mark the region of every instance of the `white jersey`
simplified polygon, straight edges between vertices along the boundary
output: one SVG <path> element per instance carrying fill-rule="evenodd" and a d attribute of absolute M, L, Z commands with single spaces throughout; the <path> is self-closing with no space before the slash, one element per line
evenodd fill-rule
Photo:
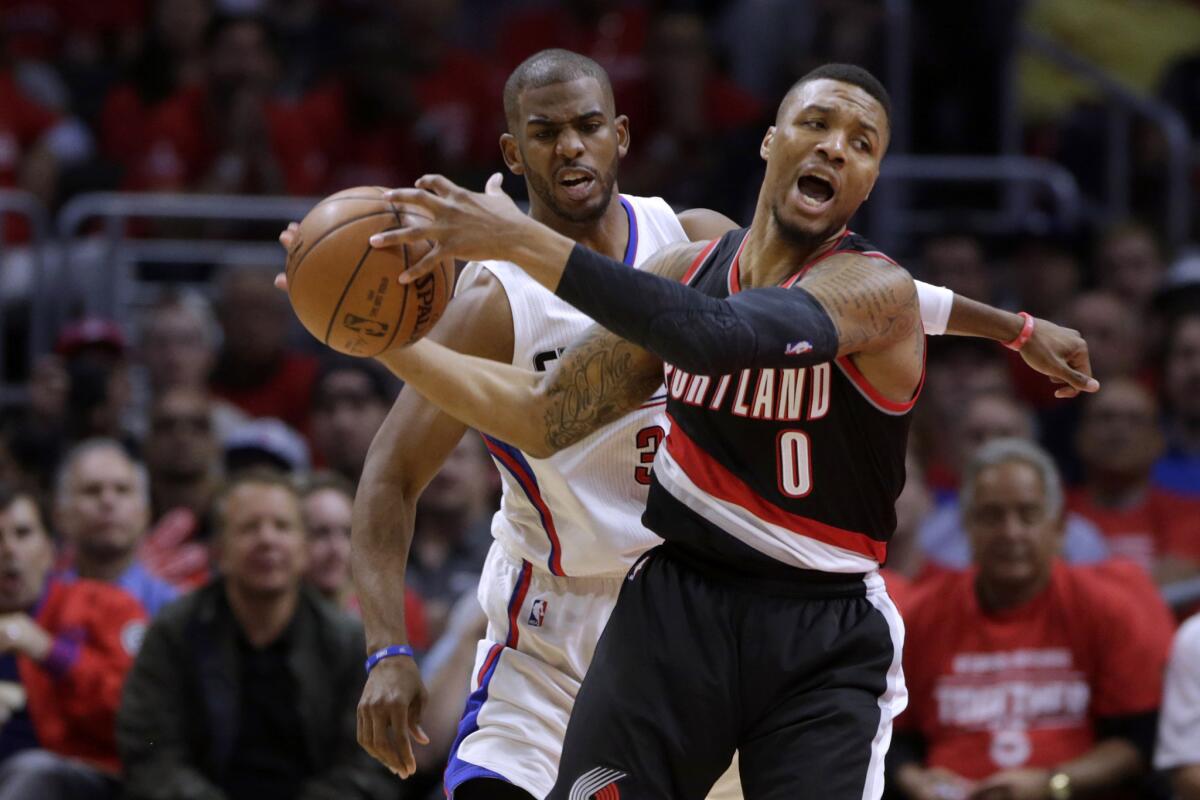
<path fill-rule="evenodd" d="M 640 554 L 662 541 L 641 524 L 655 451 L 664 438 L 666 392 L 659 390 L 639 409 L 546 459 L 532 458 L 512 446 L 487 436 L 485 440 L 503 479 L 502 503 L 492 522 L 492 535 L 514 555 L 553 575 L 595 576 L 624 574 Z M 592 324 L 592 320 L 550 292 L 509 261 L 469 262 L 459 283 L 463 283 L 483 268 L 501 283 L 511 306 L 514 336 L 513 365 L 543 371 Z M 629 218 L 630 236 L 623 262 L 638 269 L 661 247 L 688 239 L 671 207 L 660 198 L 619 197 Z"/>

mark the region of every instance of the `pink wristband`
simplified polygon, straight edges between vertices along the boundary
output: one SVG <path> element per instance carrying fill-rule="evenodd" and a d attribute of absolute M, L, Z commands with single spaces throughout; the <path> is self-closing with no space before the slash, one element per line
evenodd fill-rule
<path fill-rule="evenodd" d="M 1020 332 L 1014 340 L 1004 343 L 1004 346 L 1015 351 L 1020 351 L 1030 338 L 1034 330 L 1035 324 L 1035 320 L 1033 316 L 1026 312 L 1022 311 L 1017 313 L 1024 318 L 1024 324 Z"/>

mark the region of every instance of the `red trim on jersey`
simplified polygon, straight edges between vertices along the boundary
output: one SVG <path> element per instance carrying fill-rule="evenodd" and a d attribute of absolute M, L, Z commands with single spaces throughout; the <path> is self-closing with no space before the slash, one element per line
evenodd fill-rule
<path fill-rule="evenodd" d="M 565 576 L 561 562 L 561 545 L 552 514 L 540 492 L 540 488 L 530 466 L 514 447 L 510 453 L 507 448 L 511 447 L 484 435 L 484 442 L 491 455 L 505 467 L 516 480 L 538 513 L 550 543 L 548 566 L 551 573 L 557 576 Z"/>
<path fill-rule="evenodd" d="M 514 649 L 518 647 L 519 637 L 518 616 L 528 591 L 531 581 L 532 565 L 527 561 L 522 560 L 522 569 L 508 607 L 509 630 L 505 646 Z"/>
<path fill-rule="evenodd" d="M 910 400 L 902 403 L 891 400 L 883 395 L 856 366 L 848 355 L 835 359 L 847 378 L 851 380 L 873 404 L 885 411 L 897 414 L 903 414 L 912 409 L 920 394 L 925 378 L 925 355 L 923 351 L 921 376 Z"/>
<path fill-rule="evenodd" d="M 806 263 L 795 273 L 781 283 L 782 288 L 790 288 L 813 266 L 823 260 L 837 253 L 842 252 L 837 249 L 847 237 L 852 234 L 847 228 L 838 238 L 829 249 L 811 259 Z"/>
<path fill-rule="evenodd" d="M 479 687 L 483 685 L 488 672 L 504 648 L 504 646 L 499 644 L 494 644 L 489 652 L 477 676 L 476 682 Z"/>
<path fill-rule="evenodd" d="M 668 414 L 672 424 L 666 443 L 668 451 L 694 484 L 702 491 L 715 498 L 736 505 L 760 520 L 785 528 L 791 532 L 871 558 L 882 564 L 886 558 L 887 544 L 873 539 L 862 533 L 839 528 L 807 517 L 791 513 L 768 501 L 706 452 L 683 432 L 678 423 Z"/>
<path fill-rule="evenodd" d="M 737 294 L 741 289 L 740 282 L 740 256 L 749 237 L 749 232 L 747 231 L 740 244 L 731 263 L 730 270 L 727 277 L 727 286 L 729 295 Z"/>
<path fill-rule="evenodd" d="M 707 257 L 719 242 L 719 239 L 714 239 L 707 245 L 703 249 L 700 253 L 694 260 L 681 279 L 681 283 L 688 285 Z"/>

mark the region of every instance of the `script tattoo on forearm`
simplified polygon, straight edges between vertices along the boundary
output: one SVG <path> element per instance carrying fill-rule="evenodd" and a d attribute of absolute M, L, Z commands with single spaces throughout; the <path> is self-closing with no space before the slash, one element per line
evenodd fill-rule
<path fill-rule="evenodd" d="M 836 324 L 839 332 L 839 353 L 844 354 L 861 351 L 874 346 L 894 343 L 912 335 L 919 323 L 919 309 L 915 284 L 901 269 L 892 267 L 887 270 L 863 258 L 830 259 L 818 267 L 801 286 L 808 290 L 821 302 Z"/>
<path fill-rule="evenodd" d="M 662 382 L 661 362 L 656 362 L 641 349 L 607 331 L 599 328 L 566 352 L 556 369 L 546 379 L 549 383 L 546 389 L 549 406 L 544 418 L 546 443 L 555 449 L 566 447 L 640 406 Z"/>

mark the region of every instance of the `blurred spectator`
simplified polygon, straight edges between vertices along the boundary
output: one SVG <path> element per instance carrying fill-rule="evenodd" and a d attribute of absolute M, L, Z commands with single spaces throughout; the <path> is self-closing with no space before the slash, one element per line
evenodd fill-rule
<path fill-rule="evenodd" d="M 213 429 L 213 413 L 207 393 L 203 388 L 179 386 L 165 391 L 159 395 L 150 412 L 150 431 L 143 446 L 151 489 L 153 525 L 138 554 L 152 572 L 176 586 L 195 589 L 209 578 L 209 512 L 221 475 L 220 451 Z"/>
<path fill-rule="evenodd" d="M 417 507 L 406 585 L 413 587 L 424 602 L 431 636 L 436 639 L 443 630 L 450 610 L 462 594 L 475 591 L 491 540 L 490 525 L 491 515 L 496 509 L 493 499 L 497 486 L 498 476 L 488 460 L 481 438 L 469 432 L 450 454 L 440 470 L 421 494 Z"/>
<path fill-rule="evenodd" d="M 1033 440 L 1033 420 L 1030 411 L 1009 395 L 982 393 L 972 398 L 952 422 L 957 444 L 957 464 L 968 464 L 982 446 L 995 439 L 1010 438 Z M 959 500 L 951 498 L 926 518 L 918 531 L 923 558 L 931 565 L 947 569 L 958 570 L 967 568 L 971 562 L 971 549 Z M 1067 513 L 1062 556 L 1070 563 L 1090 563 L 1100 561 L 1109 555 L 1108 547 L 1098 529 L 1078 514 Z"/>
<path fill-rule="evenodd" d="M 1200 800 L 1200 615 L 1195 615 L 1181 626 L 1174 641 L 1167 670 L 1159 725 L 1155 764 L 1158 769 L 1171 771 L 1176 800 Z"/>
<path fill-rule="evenodd" d="M 400 27 L 382 23 L 352 27 L 347 35 L 347 52 L 344 67 L 302 100 L 307 123 L 318 138 L 329 162 L 321 191 L 331 192 L 353 186 L 370 185 L 397 186 L 409 184 L 433 166 L 425 156 L 414 127 L 420 114 L 416 77 L 406 50 L 397 50 L 394 43 L 405 35 Z"/>
<path fill-rule="evenodd" d="M 265 468 L 288 473 L 304 473 L 309 467 L 309 457 L 307 445 L 302 437 L 294 430 L 276 418 L 257 418 L 244 423 L 233 431 L 223 443 L 225 473 L 230 474 L 253 468 Z"/>
<path fill-rule="evenodd" d="M 992 303 L 993 293 L 991 275 L 981 243 L 976 237 L 966 234 L 946 234 L 932 237 L 925 242 L 920 259 L 920 271 L 922 279 L 935 285 L 945 286 L 966 297 L 987 303 Z"/>
<path fill-rule="evenodd" d="M 963 481 L 964 515 L 970 530 L 974 569 L 937 577 L 919 592 L 907 608 L 904 670 L 910 701 L 890 754 L 897 786 L 910 798 L 1093 796 L 1115 791 L 1145 772 L 1152 752 L 1162 677 L 1173 626 L 1171 615 L 1141 571 L 1130 565 L 1072 566 L 1055 558 L 1061 547 L 1063 498 L 1059 476 L 1047 454 L 1029 441 L 996 440 L 978 450 Z"/>
<path fill-rule="evenodd" d="M 1167 452 L 1155 467 L 1154 480 L 1160 487 L 1194 496 L 1200 496 L 1200 314 L 1193 311 L 1175 320 L 1168 335 L 1164 372 L 1163 391 L 1168 413 L 1166 418 Z"/>
<path fill-rule="evenodd" d="M 1193 312 L 1200 307 L 1200 249 L 1192 248 L 1183 252 L 1169 267 L 1154 296 L 1154 308 L 1161 317 L 1170 321 Z"/>
<path fill-rule="evenodd" d="M 1099 242 L 1096 255 L 1096 277 L 1101 288 L 1110 291 L 1133 308 L 1136 313 L 1149 308 L 1151 298 L 1163 277 L 1166 265 L 1158 240 L 1149 228 L 1139 223 L 1126 223 L 1112 228 L 1103 234 Z"/>
<path fill-rule="evenodd" d="M 20 188 L 30 192 L 47 207 L 54 205 L 60 169 L 65 162 L 84 157 L 91 146 L 86 132 L 79 124 L 63 119 L 59 114 L 36 101 L 19 85 L 15 74 L 5 63 L 2 38 L 0 38 L 0 189 Z M 5 214 L 2 218 L 4 239 L 10 242 L 24 241 L 30 233 L 25 217 Z M 9 12 L 0 10 L 0 16 Z"/>
<path fill-rule="evenodd" d="M 138 353 L 144 380 L 141 385 L 143 416 L 153 398 L 168 389 L 178 387 L 206 390 L 222 344 L 222 330 L 207 299 L 192 289 L 164 294 L 143 315 L 140 328 Z M 226 400 L 214 398 L 211 402 L 215 436 L 219 442 L 235 427 L 247 419 L 246 414 Z"/>
<path fill-rule="evenodd" d="M 730 188 L 741 187 L 745 176 L 759 169 L 758 145 L 769 121 L 763 104 L 719 73 L 712 62 L 711 45 L 702 19 L 694 13 L 666 13 L 655 19 L 646 55 L 648 72 L 629 105 L 617 109 L 631 116 L 636 144 L 625 158 L 622 187 L 636 194 L 656 194 L 669 185 L 671 202 L 683 207 L 709 207 L 740 218 L 753 201 Z"/>
<path fill-rule="evenodd" d="M 221 348 L 212 378 L 212 388 L 215 394 L 235 404 L 252 417 L 276 417 L 301 432 L 306 431 L 313 384 L 318 364 L 314 357 L 291 351 L 287 346 L 287 336 L 293 317 L 286 295 L 274 288 L 272 269 L 234 268 L 222 274 L 219 284 L 217 310 L 223 333 Z"/>
<path fill-rule="evenodd" d="M 305 576 L 311 586 L 340 609 L 350 611 L 355 604 L 350 576 L 350 541 L 353 510 L 353 486 L 344 477 L 333 474 L 315 475 L 303 488 L 301 495 L 303 519 L 308 535 L 308 571 Z"/>
<path fill-rule="evenodd" d="M 628 107 L 629 94 L 645 76 L 645 54 L 650 22 L 649 14 L 642 4 L 615 0 L 568 0 L 562 3 L 518 9 L 507 15 L 497 35 L 498 51 L 503 68 L 509 72 L 526 58 L 543 49 L 563 48 L 591 57 L 606 70 L 612 84 L 618 109 Z"/>
<path fill-rule="evenodd" d="M 302 582 L 308 555 L 298 494 L 288 481 L 269 472 L 236 477 L 216 503 L 218 559 L 222 577 L 171 606 L 151 627 L 127 684 L 118 717 L 117 738 L 126 770 L 126 797 L 130 800 L 177 800 L 184 797 L 241 800 L 394 799 L 396 788 L 389 777 L 356 743 L 356 705 L 363 683 L 364 640 L 360 625 L 325 602 Z"/>
<path fill-rule="evenodd" d="M 144 634 L 145 612 L 134 599 L 114 587 L 90 581 L 51 578 L 55 549 L 32 496 L 0 486 L 0 800 L 105 800 L 116 795 L 119 766 L 113 729 L 122 683 Z"/>
<path fill-rule="evenodd" d="M 153 111 L 147 124 L 146 146 L 130 177 L 130 188 L 215 193 L 311 194 L 319 190 L 326 162 L 299 109 L 281 102 L 274 96 L 280 68 L 269 29 L 261 20 L 251 17 L 216 17 L 210 22 L 205 37 L 205 69 L 202 83 L 181 87 Z"/>
<path fill-rule="evenodd" d="M 962 456 L 952 426 L 947 432 L 947 420 L 958 420 L 972 398 L 980 394 L 1012 394 L 1015 371 L 1010 367 L 1003 349 L 990 342 L 975 338 L 951 336 L 927 338 L 927 368 L 921 403 L 916 406 L 912 436 L 926 473 L 926 481 L 939 503 L 955 495 Z"/>
<path fill-rule="evenodd" d="M 328 467 L 353 482 L 357 483 L 371 442 L 387 414 L 396 395 L 395 382 L 387 371 L 376 362 L 367 359 L 331 358 L 322 364 L 314 384 L 311 418 L 311 436 L 316 456 Z"/>
<path fill-rule="evenodd" d="M 731 78 L 740 86 L 752 92 L 759 100 L 768 104 L 778 102 L 797 76 L 804 74 L 816 65 L 809 63 L 817 30 L 818 15 L 813 0 L 742 0 L 727 4 L 711 30 L 721 47 L 723 59 L 727 61 Z M 745 47 L 745 42 L 755 42 L 754 48 Z M 786 17 L 788 24 L 777 24 Z"/>
<path fill-rule="evenodd" d="M 906 461 L 906 477 L 903 489 L 896 500 L 896 527 L 889 542 L 886 566 L 880 570 L 885 578 L 889 594 L 902 613 L 907 604 L 912 591 L 913 582 L 921 576 L 923 563 L 918 534 L 919 524 L 933 509 L 933 499 L 924 479 L 924 473 L 915 459 L 910 456 Z"/>
<path fill-rule="evenodd" d="M 350 555 L 354 492 L 353 485 L 339 474 L 318 474 L 304 484 L 302 492 L 302 510 L 309 538 L 309 567 L 306 576 L 309 583 L 329 601 L 353 615 L 358 616 L 358 606 L 350 576 Z M 424 651 L 430 644 L 421 597 L 409 586 L 405 596 L 405 618 L 408 629 L 408 641 L 417 651 Z"/>
<path fill-rule="evenodd" d="M 1185 578 L 1200 572 L 1200 502 L 1151 486 L 1151 471 L 1164 446 L 1155 399 L 1145 388 L 1128 379 L 1105 380 L 1102 392 L 1086 398 L 1077 438 L 1079 454 L 1085 468 L 1085 484 L 1069 494 L 1068 507 L 1094 522 L 1106 536 L 1112 553 L 1135 561 L 1161 584 Z"/>
<path fill-rule="evenodd" d="M 205 34 L 213 14 L 211 0 L 155 0 L 150 11 L 148 28 L 140 45 L 140 50 L 129 66 L 123 81 L 112 88 L 105 98 L 98 122 L 102 148 L 106 156 L 126 168 L 132 168 L 146 151 L 149 120 L 157 107 L 183 87 L 196 87 L 202 84 L 205 74 Z"/>
<path fill-rule="evenodd" d="M 56 527 L 70 549 L 69 574 L 117 585 L 136 598 L 152 616 L 178 595 L 177 590 L 151 573 L 136 554 L 149 524 L 149 486 L 145 467 L 130 457 L 119 443 L 110 439 L 90 439 L 79 444 L 64 457 L 56 482 L 55 511 Z"/>
<path fill-rule="evenodd" d="M 1065 245 L 1056 241 L 1047 239 L 1038 240 L 1030 239 L 1022 244 L 1012 259 L 1012 274 L 1013 285 L 1020 303 L 1020 308 L 1035 316 L 1053 320 L 1062 318 L 1065 307 L 1078 291 L 1081 281 L 1080 267 L 1077 259 Z"/>
<path fill-rule="evenodd" d="M 1134 300 L 1109 291 L 1090 291 L 1075 296 L 1064 309 L 1063 323 L 1078 330 L 1087 343 L 1093 374 L 1103 383 L 1112 379 L 1137 376 L 1142 364 L 1143 353 L 1142 324 L 1139 319 L 1140 313 Z"/>
<path fill-rule="evenodd" d="M 132 443 L 127 424 L 132 398 L 127 351 L 127 340 L 119 324 L 106 318 L 89 317 L 68 324 L 60 333 L 55 346 L 56 354 L 61 358 L 67 379 L 67 400 L 65 410 L 65 426 L 68 442 L 74 442 L 93 437 L 111 437 Z"/>

